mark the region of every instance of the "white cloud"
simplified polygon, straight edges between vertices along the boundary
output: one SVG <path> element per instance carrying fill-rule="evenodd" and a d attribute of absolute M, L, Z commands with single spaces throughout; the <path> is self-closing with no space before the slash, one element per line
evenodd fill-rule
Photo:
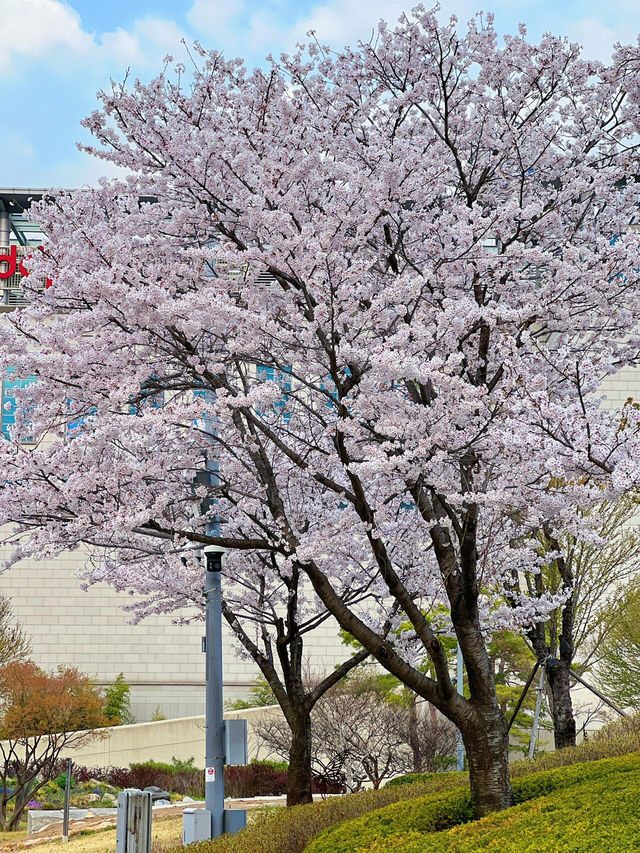
<path fill-rule="evenodd" d="M 360 0 L 338 0 L 334 2 L 315 6 L 309 16 L 296 24 L 294 32 L 295 41 L 307 42 L 306 32 L 314 30 L 319 41 L 342 45 L 353 44 L 359 40 L 367 41 L 381 18 L 392 24 L 408 7 L 406 0 L 370 0 L 365 4 Z"/>
<path fill-rule="evenodd" d="M 83 29 L 80 15 L 63 0 L 0 0 L 0 9 L 3 33 L 3 49 L 0 53 L 0 71 L 7 73 L 18 68 L 25 61 L 54 65 L 57 70 L 77 69 L 91 63 L 91 70 L 103 77 L 108 69 L 130 64 L 139 67 L 157 67 L 166 53 L 179 51 L 183 33 L 174 21 L 148 16 L 137 19 L 130 30 L 122 28 L 100 34 L 90 33 Z"/>
<path fill-rule="evenodd" d="M 359 41 L 367 42 L 376 31 L 379 21 L 384 19 L 392 28 L 403 13 L 409 14 L 412 8 L 417 5 L 417 0 L 369 0 L 365 3 L 360 0 L 330 0 L 313 7 L 309 15 L 295 24 L 290 41 L 307 43 L 307 32 L 314 31 L 318 40 L 322 43 L 326 42 L 335 46 L 354 45 Z M 438 17 L 441 22 L 447 22 L 452 15 L 457 15 L 464 31 L 467 22 L 475 15 L 481 5 L 475 0 L 450 0 L 442 3 Z M 511 5 L 509 0 L 492 0 L 491 8 Z M 427 9 L 435 6 L 435 0 L 424 3 Z"/>
<path fill-rule="evenodd" d="M 105 177 L 124 177 L 128 174 L 126 170 L 109 163 L 90 156 L 84 152 L 79 152 L 74 159 L 64 160 L 54 163 L 48 168 L 39 173 L 38 185 L 45 187 L 55 187 L 78 188 L 88 186 L 97 186 L 100 178 Z"/>
<path fill-rule="evenodd" d="M 283 37 L 284 31 L 281 21 L 269 10 L 260 10 L 250 17 L 248 24 L 248 30 L 249 42 L 253 49 L 264 49 L 266 54 L 272 52 L 276 55 L 283 46 Z"/>
<path fill-rule="evenodd" d="M 119 28 L 115 31 L 103 34 L 100 40 L 102 50 L 98 52 L 102 58 L 108 58 L 114 61 L 126 64 L 144 62 L 144 55 L 138 34 L 127 31 Z"/>
<path fill-rule="evenodd" d="M 634 40 L 631 27 L 618 26 L 613 28 L 594 17 L 588 17 L 574 23 L 567 28 L 567 34 L 571 40 L 580 43 L 583 47 L 585 56 L 592 59 L 597 59 L 607 63 L 611 60 L 613 45 L 619 41 L 623 43 Z"/>
<path fill-rule="evenodd" d="M 135 21 L 131 30 L 118 29 L 112 32 L 101 34 L 98 55 L 107 64 L 117 63 L 135 66 L 136 70 L 140 68 L 154 68 L 159 70 L 161 61 L 167 53 L 176 54 L 181 53 L 181 41 L 185 36 L 174 21 L 146 16 Z"/>
<path fill-rule="evenodd" d="M 58 0 L 0 0 L 0 7 L 3 35 L 3 49 L 0 53 L 0 69 L 5 71 L 11 68 L 14 59 L 22 57 L 37 58 L 59 52 L 86 57 L 93 47 L 93 38 L 82 29 L 80 17 L 71 7 Z"/>
<path fill-rule="evenodd" d="M 195 0 L 187 15 L 187 20 L 198 31 L 210 37 L 218 38 L 222 32 L 232 20 L 240 15 L 244 8 L 244 0 Z"/>
<path fill-rule="evenodd" d="M 136 20 L 135 25 L 136 32 L 143 38 L 152 43 L 158 47 L 174 50 L 184 36 L 183 33 L 174 21 L 156 18 L 152 16 L 147 16 Z"/>

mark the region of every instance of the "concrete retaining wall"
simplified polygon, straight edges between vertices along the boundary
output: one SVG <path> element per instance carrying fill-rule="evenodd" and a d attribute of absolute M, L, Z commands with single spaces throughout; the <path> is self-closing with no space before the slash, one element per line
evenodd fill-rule
<path fill-rule="evenodd" d="M 127 766 L 131 763 L 151 760 L 171 762 L 172 756 L 185 761 L 193 756 L 196 767 L 205 768 L 205 728 L 204 715 L 184 718 L 113 727 L 101 730 L 103 737 L 76 749 L 63 751 L 61 757 L 72 759 L 75 763 L 89 767 Z M 268 707 L 226 712 L 224 716 L 228 719 L 235 718 L 246 719 L 248 723 L 248 749 L 249 759 L 266 757 L 255 734 L 255 723 L 264 716 L 282 715 L 279 706 Z"/>

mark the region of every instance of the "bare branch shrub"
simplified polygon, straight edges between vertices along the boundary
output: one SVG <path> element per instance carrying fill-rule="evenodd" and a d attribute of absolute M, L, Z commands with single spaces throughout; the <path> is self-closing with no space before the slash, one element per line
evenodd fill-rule
<path fill-rule="evenodd" d="M 352 678 L 334 687 L 317 704 L 312 714 L 312 765 L 315 776 L 325 780 L 328 786 L 343 786 L 351 792 L 370 786 L 377 790 L 384 781 L 395 775 L 415 770 L 436 771 L 445 768 L 455 753 L 457 730 L 449 721 L 438 715 L 425 703 L 408 705 L 390 700 L 380 691 L 375 689 L 370 678 Z M 256 726 L 257 735 L 271 755 L 286 758 L 290 747 L 290 731 L 284 719 L 272 715 L 261 720 Z"/>

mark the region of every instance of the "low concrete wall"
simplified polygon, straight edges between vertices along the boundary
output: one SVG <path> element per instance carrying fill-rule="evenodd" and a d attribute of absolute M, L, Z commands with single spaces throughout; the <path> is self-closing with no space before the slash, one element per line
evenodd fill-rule
<path fill-rule="evenodd" d="M 127 766 L 131 763 L 151 760 L 171 762 L 172 756 L 185 761 L 193 756 L 196 767 L 205 768 L 205 716 L 197 716 L 122 726 L 100 730 L 103 736 L 78 749 L 70 749 L 62 752 L 61 758 L 71 758 L 75 763 L 89 767 Z M 267 707 L 226 712 L 225 719 L 246 719 L 248 724 L 248 751 L 249 759 L 265 757 L 255 733 L 255 723 L 265 716 L 282 715 L 279 706 Z"/>
<path fill-rule="evenodd" d="M 54 823 L 62 822 L 63 818 L 63 810 L 43 810 L 29 809 L 27 812 L 27 835 L 30 836 L 47 827 Z M 80 820 L 94 816 L 104 816 L 117 817 L 117 807 L 115 808 L 102 808 L 93 810 L 87 809 L 69 808 L 69 820 Z"/>
<path fill-rule="evenodd" d="M 173 757 L 183 760 L 193 757 L 196 767 L 205 768 L 205 721 L 204 716 L 182 718 L 114 727 L 99 730 L 103 736 L 78 749 L 70 749 L 62 751 L 61 758 L 70 758 L 77 764 L 89 767 L 127 767 L 130 763 L 151 760 L 170 762 Z M 246 719 L 248 726 L 248 760 L 270 757 L 260 742 L 255 730 L 257 723 L 266 717 L 282 716 L 282 710 L 277 705 L 225 712 L 225 719 Z M 553 750 L 553 734 L 544 729 L 539 732 L 538 751 Z M 509 758 L 516 760 L 522 758 L 522 753 L 513 749 Z"/>

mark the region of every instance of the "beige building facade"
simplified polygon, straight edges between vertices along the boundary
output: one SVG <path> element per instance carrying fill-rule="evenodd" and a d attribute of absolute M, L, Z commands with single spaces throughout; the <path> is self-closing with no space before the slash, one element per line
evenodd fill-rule
<path fill-rule="evenodd" d="M 122 610 L 122 605 L 131 603 L 132 599 L 102 584 L 83 591 L 76 573 L 82 566 L 82 556 L 70 552 L 59 558 L 40 561 L 23 561 L 0 576 L 0 594 L 10 598 L 13 611 L 31 640 L 33 660 L 44 669 L 54 669 L 61 665 L 77 667 L 104 686 L 112 682 L 121 671 L 131 686 L 132 711 L 138 723 L 149 721 L 158 710 L 168 718 L 199 716 L 204 713 L 205 656 L 202 651 L 203 622 L 197 621 L 187 625 L 174 625 L 171 616 L 152 616 L 135 625 L 130 624 L 130 615 Z M 231 701 L 246 696 L 259 673 L 253 662 L 242 657 L 226 625 L 223 629 L 223 664 L 225 699 Z M 321 660 L 323 668 L 330 669 L 349 653 L 338 637 L 338 624 L 330 620 L 306 638 L 305 646 L 313 664 Z M 186 611 L 175 616 L 195 615 Z"/>

